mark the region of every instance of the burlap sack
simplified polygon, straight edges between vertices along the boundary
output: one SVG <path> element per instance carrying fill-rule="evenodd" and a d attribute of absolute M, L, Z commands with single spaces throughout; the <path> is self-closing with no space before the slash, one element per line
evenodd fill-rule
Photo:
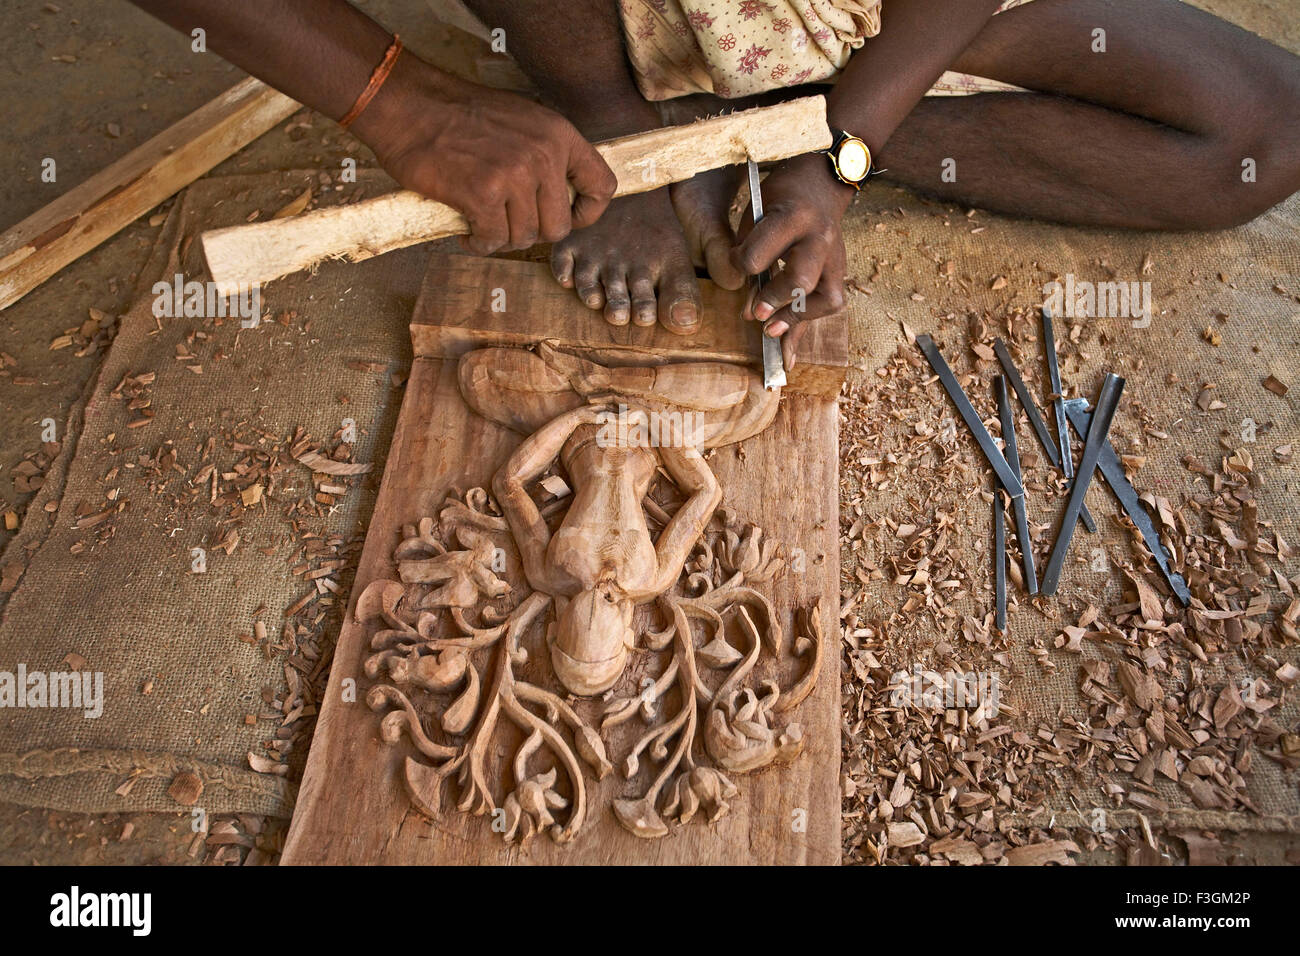
<path fill-rule="evenodd" d="M 394 383 L 410 364 L 408 322 L 428 251 L 424 246 L 361 264 L 329 264 L 318 275 L 287 278 L 264 290 L 262 310 L 269 318 L 256 328 L 241 328 L 238 318 L 155 317 L 152 283 L 123 320 L 78 424 L 64 436 L 66 473 L 53 469 L 0 565 L 19 560 L 27 567 L 0 620 L 0 671 L 69 672 L 72 665 L 103 675 L 103 712 L 96 720 L 72 708 L 0 708 L 0 799 L 77 811 L 174 810 L 183 806 L 167 791 L 178 773 L 189 770 L 204 783 L 196 804 L 211 812 L 243 811 L 286 815 L 294 790 L 285 776 L 251 770 L 248 754 L 267 759 L 266 742 L 286 735 L 289 775 L 299 772 L 315 707 L 310 686 L 321 681 L 346 595 L 402 392 Z M 173 210 L 146 276 L 206 280 L 197 234 L 204 229 L 242 222 L 256 209 L 264 219 L 312 185 L 317 203 L 377 194 L 392 184 L 367 172 L 337 192 L 313 171 L 215 178 L 195 184 Z M 301 427 L 328 450 L 346 418 L 355 422 L 354 462 L 374 461 L 374 470 L 329 507 L 312 508 L 311 470 L 290 458 L 287 440 Z M 246 508 L 211 502 L 211 478 L 198 488 L 193 479 L 211 461 L 223 494 L 245 482 L 221 478 L 249 455 L 275 448 L 278 458 L 264 500 Z M 338 546 L 309 565 L 337 559 L 349 567 L 330 570 L 339 594 L 320 593 L 301 570 L 303 535 L 337 536 Z M 310 593 L 317 596 L 291 619 L 306 631 L 284 638 L 285 612 Z M 126 378 L 153 372 L 152 384 L 117 388 Z M 286 667 L 298 686 L 286 713 Z M 231 554 L 219 546 L 234 529 L 241 538 Z M 195 547 L 205 551 L 206 572 L 194 573 Z M 132 398 L 151 401 L 146 409 L 130 408 Z M 44 511 L 47 502 L 58 506 L 52 522 Z M 147 425 L 129 426 L 151 412 Z"/>

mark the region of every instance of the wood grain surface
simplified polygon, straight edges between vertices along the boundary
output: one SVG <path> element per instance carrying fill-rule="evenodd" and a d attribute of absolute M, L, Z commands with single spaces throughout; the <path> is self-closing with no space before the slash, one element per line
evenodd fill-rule
<path fill-rule="evenodd" d="M 254 78 L 248 78 L 166 129 L 97 174 L 59 197 L 0 236 L 0 309 L 4 309 L 83 254 L 91 250 L 289 116 L 300 104 Z"/>
<path fill-rule="evenodd" d="M 767 589 L 787 634 L 792 631 L 794 610 L 821 598 L 822 628 L 828 642 L 815 692 L 789 716 L 802 725 L 806 747 L 792 763 L 733 778 L 740 790 L 728 814 L 712 826 L 698 819 L 658 840 L 637 839 L 618 824 L 608 804 L 615 797 L 643 792 L 617 770 L 599 783 L 589 781 L 592 808 L 586 825 L 572 842 L 561 847 L 542 834 L 526 850 L 506 845 L 484 816 L 462 815 L 448 798 L 442 816 L 432 823 L 413 809 L 399 778 L 407 744 L 388 745 L 379 738 L 379 717 L 367 708 L 361 664 L 369 652 L 367 629 L 355 623 L 352 607 L 342 631 L 283 859 L 288 864 L 390 863 L 395 864 L 838 864 L 840 855 L 838 594 L 839 590 L 837 405 L 834 400 L 805 394 L 784 395 L 775 423 L 754 439 L 715 451 L 709 462 L 725 490 L 724 504 L 802 556 L 802 574 L 787 568 Z M 414 363 L 353 592 L 353 602 L 371 580 L 395 576 L 390 557 L 403 525 L 437 513 L 449 490 L 488 486 L 494 472 L 521 440 L 519 435 L 471 413 L 459 393 L 455 358 L 419 358 Z M 568 294 L 533 304 L 551 322 L 600 338 L 608 326 Z M 439 257 L 429 270 L 432 283 L 478 271 L 481 285 L 499 274 L 500 261 Z M 439 313 L 453 324 L 465 317 L 442 296 L 421 296 L 413 328 L 428 328 Z M 626 752 L 625 725 L 606 739 L 611 761 L 617 766 Z M 779 675 L 783 688 L 796 680 L 799 663 Z M 634 660 L 623 679 L 635 687 L 639 672 Z M 355 681 L 357 693 L 345 702 L 347 680 Z M 502 747 L 503 762 L 514 749 Z"/>
<path fill-rule="evenodd" d="M 526 346 L 547 338 L 605 364 L 657 364 L 680 361 L 724 361 L 761 367 L 760 325 L 739 319 L 745 292 L 724 290 L 707 280 L 700 280 L 704 318 L 699 332 L 689 336 L 676 335 L 660 326 L 609 325 L 597 314 L 577 304 L 574 291 L 560 287 L 544 263 L 448 255 L 427 272 L 410 330 L 416 357 L 456 358 L 473 349 L 492 346 Z M 830 318 L 814 323 L 801 342 L 797 364 L 789 372 L 786 393 L 810 394 L 833 399 L 839 392 L 849 361 L 846 323 Z"/>

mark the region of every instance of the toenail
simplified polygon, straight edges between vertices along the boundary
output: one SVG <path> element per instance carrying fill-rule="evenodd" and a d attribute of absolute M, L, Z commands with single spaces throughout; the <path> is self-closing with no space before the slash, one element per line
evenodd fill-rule
<path fill-rule="evenodd" d="M 698 315 L 694 306 L 690 304 L 676 304 L 670 311 L 670 319 L 673 325 L 679 328 L 692 328 L 698 323 Z"/>

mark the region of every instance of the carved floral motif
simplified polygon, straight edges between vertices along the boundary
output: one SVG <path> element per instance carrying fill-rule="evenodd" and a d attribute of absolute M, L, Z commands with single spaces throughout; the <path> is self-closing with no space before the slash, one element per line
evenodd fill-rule
<path fill-rule="evenodd" d="M 491 489 L 451 495 L 436 516 L 407 528 L 394 553 L 395 578 L 371 582 L 357 600 L 357 621 L 372 626 L 368 702 L 382 716 L 381 735 L 390 744 L 406 738 L 417 752 L 404 761 L 405 785 L 416 808 L 432 818 L 441 813 L 445 791 L 456 790 L 458 811 L 493 815 L 493 828 L 523 845 L 545 830 L 559 843 L 573 839 L 588 814 L 589 779 L 602 780 L 612 769 L 606 741 L 617 741 L 621 773 L 640 794 L 612 799 L 612 812 L 626 830 L 653 839 L 700 815 L 716 822 L 739 794 L 732 777 L 800 754 L 802 729 L 784 716 L 809 694 L 818 674 L 822 645 L 816 606 L 797 615 L 798 638 L 788 648 L 766 589 L 785 566 L 779 548 L 755 526 L 718 507 L 725 493 L 704 456 L 712 449 L 743 442 L 769 426 L 778 412 L 779 393 L 765 390 L 754 370 L 722 362 L 687 362 L 650 366 L 606 366 L 541 342 L 535 350 L 496 348 L 469 351 L 459 362 L 460 391 L 475 413 L 526 436 L 495 474 Z M 789 657 L 809 658 L 795 686 L 782 690 L 772 677 Z M 696 429 L 655 429 L 656 421 L 681 422 L 688 413 Z M 650 421 L 651 429 L 608 428 L 609 421 Z"/>
<path fill-rule="evenodd" d="M 531 588 L 521 601 L 501 576 L 500 549 L 511 548 L 509 531 L 488 493 L 476 488 L 460 499 L 450 497 L 439 516 L 410 527 L 393 554 L 398 578 L 372 581 L 357 600 L 356 619 L 372 628 L 365 674 L 373 683 L 365 699 L 381 717 L 380 736 L 392 745 L 406 738 L 416 752 L 406 758 L 402 776 L 415 808 L 432 819 L 442 813 L 449 780 L 455 781 L 457 811 L 480 815 L 500 808 L 494 828 L 509 842 L 526 845 L 543 830 L 561 844 L 577 835 L 590 811 L 588 779 L 602 780 L 613 770 L 602 734 L 633 720 L 646 726 L 619 760 L 622 776 L 635 778 L 645 762 L 656 772 L 644 794 L 613 800 L 612 813 L 636 837 L 666 836 L 672 823 L 721 819 L 741 792 L 731 777 L 798 756 L 803 746 L 800 725 L 780 720 L 812 692 L 823 652 L 819 605 L 798 611 L 796 639 L 787 648 L 771 603 L 761 590 L 785 569 L 779 550 L 754 524 L 744 525 L 729 511 L 702 537 L 673 590 L 654 602 L 664 629 L 642 629 L 636 647 L 664 662 L 657 675 L 642 677 L 640 691 L 628 696 L 604 695 L 598 730 L 580 716 L 574 698 L 518 676 L 517 670 L 531 660 L 550 670 L 543 640 L 553 601 Z M 784 691 L 772 680 L 754 681 L 757 666 L 791 656 L 805 659 L 800 680 Z M 523 737 L 506 772 L 488 766 L 503 722 L 512 724 Z"/>

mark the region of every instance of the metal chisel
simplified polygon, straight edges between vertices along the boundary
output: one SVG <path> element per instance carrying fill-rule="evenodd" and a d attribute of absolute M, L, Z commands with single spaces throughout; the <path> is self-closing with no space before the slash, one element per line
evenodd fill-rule
<path fill-rule="evenodd" d="M 1068 426 L 1063 403 L 1063 389 L 1059 369 L 1051 310 L 1045 304 L 1042 308 L 1042 325 L 1049 381 L 1054 396 L 1052 403 L 1057 430 L 1058 446 L 1063 474 L 1068 479 L 1074 478 L 1074 467 Z"/>
<path fill-rule="evenodd" d="M 1005 377 L 997 376 L 994 381 L 994 391 L 999 413 L 1005 458 L 1013 473 L 1023 481 L 1015 434 L 1014 419 Z M 1039 593 L 1035 572 L 1033 546 L 1028 525 L 1026 495 L 1021 495 L 1012 499 L 1017 538 L 1021 549 L 1023 573 L 1027 592 L 1032 595 Z"/>
<path fill-rule="evenodd" d="M 1103 478 L 1139 531 L 1159 569 L 1179 601 L 1185 606 L 1190 604 L 1191 594 L 1184 578 L 1172 568 L 1169 555 L 1160 539 L 1158 531 L 1143 506 L 1136 491 L 1127 479 L 1121 460 L 1107 440 L 1102 449 L 1097 466 Z M 1090 429 L 1092 415 L 1084 398 L 1066 400 L 1064 404 L 1067 416 L 1080 436 L 1086 436 Z"/>
<path fill-rule="evenodd" d="M 983 424 L 982 420 L 929 335 L 920 333 L 916 338 L 916 344 L 925 356 L 938 377 L 941 384 L 966 424 L 1003 487 L 1012 498 L 1023 496 L 1024 490 L 1021 480 L 1010 467 L 998 446 Z"/>
<path fill-rule="evenodd" d="M 787 382 L 780 337 L 768 336 L 765 332 L 761 334 L 763 367 L 764 387 L 769 390 L 785 386 Z M 753 221 L 756 226 L 763 218 L 763 208 L 758 165 L 751 157 L 748 161 L 748 175 Z M 754 279 L 754 293 L 756 297 L 758 292 L 770 279 L 770 270 L 765 270 Z"/>
<path fill-rule="evenodd" d="M 1059 447 L 1052 438 L 1033 397 L 1014 364 L 1002 338 L 995 338 L 993 348 L 1011 386 L 1016 393 L 1044 452 L 1051 463 L 1064 473 Z M 1096 533 L 1096 524 L 1085 504 L 1080 511 L 1081 519 L 1089 532 Z"/>
<path fill-rule="evenodd" d="M 1118 408 L 1125 382 L 1122 377 L 1108 373 L 1103 383 L 1089 427 L 1079 467 L 1073 479 L 1064 517 L 1039 587 L 1042 594 L 1051 595 L 1056 593 L 1071 539 L 1092 476 L 1107 441 L 1107 435 Z M 1060 414 L 1065 414 L 1063 402 Z"/>

